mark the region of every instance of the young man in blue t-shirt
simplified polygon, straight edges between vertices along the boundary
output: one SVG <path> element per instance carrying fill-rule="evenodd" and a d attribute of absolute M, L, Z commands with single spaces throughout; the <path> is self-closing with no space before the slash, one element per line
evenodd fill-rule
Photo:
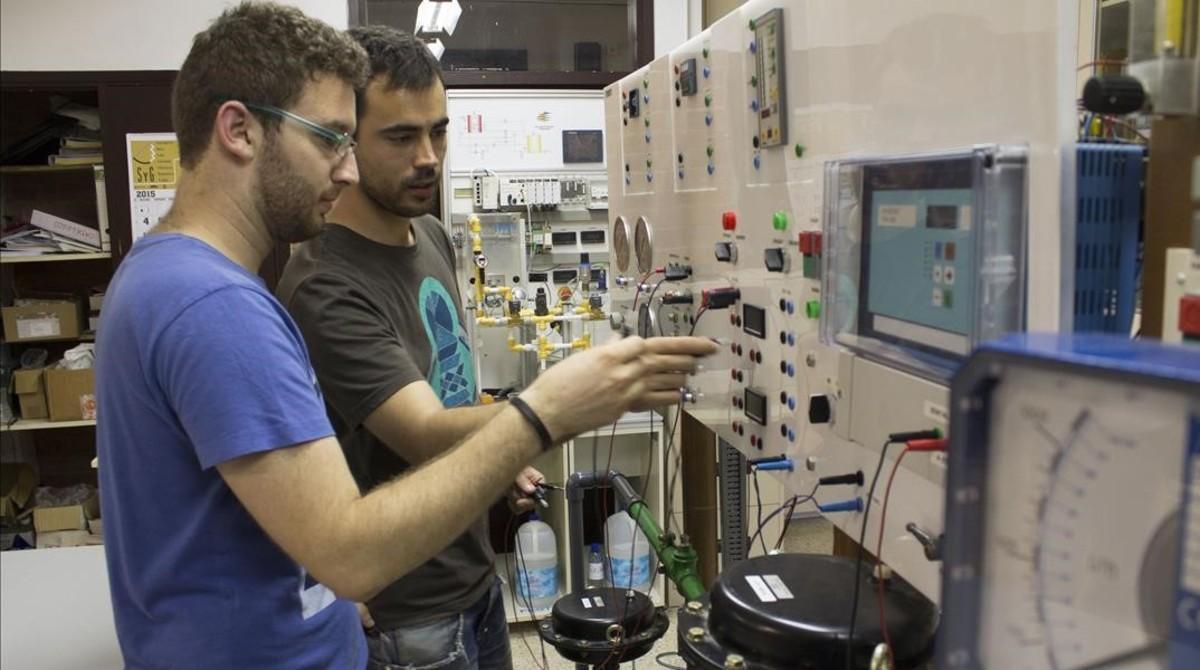
<path fill-rule="evenodd" d="M 695 369 L 695 357 L 713 352 L 713 344 L 695 338 L 629 339 L 571 357 L 545 374 L 479 432 L 413 472 L 364 494 L 357 487 L 329 423 L 301 335 L 254 272 L 276 243 L 300 241 L 316 234 L 342 188 L 356 182 L 354 89 L 366 80 L 366 56 L 350 39 L 293 8 L 254 3 L 231 8 L 197 37 L 177 77 L 172 107 L 182 166 L 176 200 L 168 216 L 125 257 L 108 290 L 97 346 L 98 453 L 109 577 L 118 637 L 129 668 L 364 668 L 367 650 L 351 600 L 365 601 L 459 537 L 538 452 L 580 432 L 612 422 L 629 408 L 676 401 L 682 375 Z M 575 392 L 586 377 L 589 394 Z"/>

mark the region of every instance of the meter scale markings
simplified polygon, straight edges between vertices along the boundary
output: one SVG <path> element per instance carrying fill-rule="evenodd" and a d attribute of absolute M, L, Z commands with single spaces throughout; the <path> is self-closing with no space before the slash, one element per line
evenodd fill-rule
<path fill-rule="evenodd" d="M 1164 471 L 1162 449 L 1183 439 L 1177 423 L 1154 422 L 1153 397 L 1136 397 L 1112 388 L 1065 389 L 1061 379 L 1050 384 L 1045 375 L 1030 375 L 1042 378 L 1038 394 L 1025 387 L 992 426 L 1003 435 L 1006 443 L 1024 445 L 1007 454 L 995 454 L 990 488 L 1005 501 L 1003 512 L 993 508 L 989 522 L 996 528 L 985 565 L 994 606 L 990 630 L 980 641 L 1013 667 L 1072 669 L 1108 667 L 1155 668 L 1168 627 L 1175 546 L 1169 539 L 1177 522 L 1178 470 Z M 1093 402 L 1063 401 L 1067 390 L 1082 394 Z"/>

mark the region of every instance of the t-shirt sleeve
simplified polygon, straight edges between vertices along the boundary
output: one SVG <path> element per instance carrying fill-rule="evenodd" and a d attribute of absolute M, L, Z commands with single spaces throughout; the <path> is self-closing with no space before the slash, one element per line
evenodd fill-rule
<path fill-rule="evenodd" d="M 192 444 L 203 469 L 246 455 L 295 445 L 334 435 L 301 340 L 290 326 L 277 304 L 269 297 L 246 288 L 234 287 L 215 291 L 188 306 L 161 334 L 155 343 L 154 372 Z"/>
<path fill-rule="evenodd" d="M 357 427 L 390 396 L 411 383 L 425 380 L 424 376 L 374 300 L 354 283 L 331 272 L 322 272 L 309 277 L 297 286 L 287 306 L 303 333 L 323 392 L 332 408 L 349 427 Z"/>

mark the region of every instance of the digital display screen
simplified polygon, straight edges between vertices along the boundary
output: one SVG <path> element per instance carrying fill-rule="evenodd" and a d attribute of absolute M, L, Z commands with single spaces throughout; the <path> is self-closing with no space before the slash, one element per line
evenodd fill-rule
<path fill-rule="evenodd" d="M 747 418 L 761 425 L 767 425 L 767 399 L 765 395 L 757 392 L 747 387 L 744 391 L 744 413 Z"/>
<path fill-rule="evenodd" d="M 745 332 L 760 339 L 765 338 L 766 328 L 765 310 L 761 308 L 747 304 L 743 304 L 743 328 Z"/>
<path fill-rule="evenodd" d="M 860 324 L 865 335 L 939 354 L 965 355 L 969 350 L 967 335 L 971 325 L 975 264 L 971 212 L 974 202 L 972 158 L 952 158 L 865 166 L 863 170 L 863 267 L 860 282 Z"/>
<path fill-rule="evenodd" d="M 562 130 L 563 162 L 568 164 L 575 163 L 603 163 L 603 134 L 601 130 Z"/>
<path fill-rule="evenodd" d="M 959 207 L 955 205 L 928 205 L 926 213 L 926 227 L 935 229 L 952 230 L 958 228 L 958 219 Z"/>

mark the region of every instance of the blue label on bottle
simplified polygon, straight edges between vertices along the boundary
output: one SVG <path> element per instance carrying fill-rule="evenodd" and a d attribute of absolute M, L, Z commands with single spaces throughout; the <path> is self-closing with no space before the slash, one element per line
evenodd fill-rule
<path fill-rule="evenodd" d="M 611 558 L 612 584 L 615 588 L 641 587 L 650 584 L 650 562 L 648 553 L 631 559 L 614 556 Z M 631 568 L 632 570 L 632 582 L 631 579 Z"/>
<path fill-rule="evenodd" d="M 550 566 L 542 568 L 533 568 L 518 571 L 517 585 L 519 597 L 523 600 L 528 599 L 556 598 L 558 592 L 557 575 L 557 566 Z"/>

